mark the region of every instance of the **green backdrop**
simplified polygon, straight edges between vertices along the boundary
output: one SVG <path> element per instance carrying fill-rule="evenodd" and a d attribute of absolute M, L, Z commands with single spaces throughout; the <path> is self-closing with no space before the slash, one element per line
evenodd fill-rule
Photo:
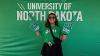
<path fill-rule="evenodd" d="M 16 18 L 16 12 L 18 8 L 18 5 L 16 3 L 20 0 L 0 0 L 0 56 L 40 56 L 40 52 L 42 44 L 43 44 L 42 38 L 38 37 L 36 37 L 34 33 L 30 28 L 29 26 L 30 26 L 31 21 L 17 21 Z M 67 0 L 64 2 L 69 2 L 73 3 L 73 10 L 81 10 L 83 15 L 83 20 L 85 21 L 81 22 L 76 22 L 73 24 L 73 28 L 70 33 L 68 39 L 66 40 L 62 43 L 64 56 L 100 56 L 100 13 L 99 15 L 100 11 L 100 5 L 99 0 Z M 61 0 L 23 0 L 21 1 L 39 2 L 61 2 Z"/>

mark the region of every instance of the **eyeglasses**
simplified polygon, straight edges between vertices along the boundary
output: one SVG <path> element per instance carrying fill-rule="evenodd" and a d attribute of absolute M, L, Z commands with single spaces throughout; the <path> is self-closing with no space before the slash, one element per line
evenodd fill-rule
<path fill-rule="evenodd" d="M 55 19 L 57 17 L 49 17 L 49 19 Z"/>

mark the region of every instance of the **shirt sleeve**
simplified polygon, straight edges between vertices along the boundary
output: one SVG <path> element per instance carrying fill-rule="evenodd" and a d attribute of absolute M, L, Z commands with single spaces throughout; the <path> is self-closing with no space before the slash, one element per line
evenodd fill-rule
<path fill-rule="evenodd" d="M 40 28 L 37 22 L 35 22 L 37 23 L 33 22 L 32 27 L 35 32 L 38 31 L 39 31 Z"/>
<path fill-rule="evenodd" d="M 71 23 L 64 22 L 63 26 L 62 27 L 61 33 L 65 35 L 69 34 L 72 28 Z"/>
<path fill-rule="evenodd" d="M 37 30 L 38 32 L 40 28 L 37 21 L 34 19 L 31 13 L 28 14 L 31 19 L 33 20 L 31 24 L 32 30 L 36 32 Z"/>

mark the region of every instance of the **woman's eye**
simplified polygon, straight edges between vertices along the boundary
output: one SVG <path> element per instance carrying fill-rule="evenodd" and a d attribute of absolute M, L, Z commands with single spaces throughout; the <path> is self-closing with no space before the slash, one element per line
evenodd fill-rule
<path fill-rule="evenodd" d="M 49 19 L 53 18 L 54 19 L 56 17 L 49 17 Z"/>

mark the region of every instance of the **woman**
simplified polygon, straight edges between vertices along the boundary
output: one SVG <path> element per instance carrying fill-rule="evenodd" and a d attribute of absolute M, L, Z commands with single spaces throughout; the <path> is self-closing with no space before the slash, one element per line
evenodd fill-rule
<path fill-rule="evenodd" d="M 38 36 L 42 35 L 40 34 L 43 33 L 42 38 L 43 36 L 44 42 L 41 52 L 42 56 L 63 56 L 62 50 L 61 43 L 60 42 L 64 40 L 65 40 L 66 36 L 66 32 L 65 32 L 61 29 L 56 16 L 54 13 L 50 13 L 48 16 L 47 20 L 45 24 L 45 28 L 42 33 L 41 31 L 40 33 L 39 28 L 39 26 L 35 27 L 35 31 L 37 36 Z M 56 42 L 55 42 L 53 37 L 57 38 L 59 41 L 58 42 L 61 44 L 56 45 L 58 44 L 56 44 L 57 40 Z M 51 30 L 50 31 L 50 29 L 51 29 Z"/>

